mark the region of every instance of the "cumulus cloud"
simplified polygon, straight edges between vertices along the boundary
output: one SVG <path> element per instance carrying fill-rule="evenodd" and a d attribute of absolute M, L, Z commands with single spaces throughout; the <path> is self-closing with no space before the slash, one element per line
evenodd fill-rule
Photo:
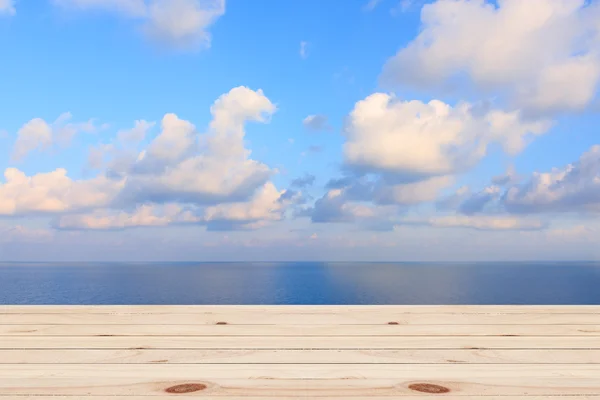
<path fill-rule="evenodd" d="M 136 145 L 143 141 L 146 137 L 149 131 L 155 126 L 155 122 L 152 122 L 144 120 L 135 120 L 133 128 L 129 129 L 120 130 L 117 134 L 117 141 L 122 144 L 126 146 L 131 145 Z"/>
<path fill-rule="evenodd" d="M 11 16 L 16 14 L 16 10 L 14 6 L 15 4 L 14 0 L 0 0 L 0 16 L 4 15 L 8 15 Z"/>
<path fill-rule="evenodd" d="M 7 168 L 4 174 L 4 182 L 0 182 L 0 215 L 24 215 L 38 213 L 50 213 L 71 212 L 108 206 L 123 186 L 123 182 L 111 180 L 103 177 L 99 177 L 89 180 L 73 180 L 68 177 L 66 169 L 58 169 L 49 173 L 40 173 L 32 176 L 28 176 L 20 170 L 13 168 Z"/>
<path fill-rule="evenodd" d="M 372 230 L 391 230 L 394 225 L 393 219 L 403 210 L 410 206 L 433 201 L 438 198 L 440 191 L 454 182 L 454 178 L 450 176 L 438 176 L 415 182 L 405 183 L 389 183 L 385 178 L 378 175 L 369 176 L 365 175 L 361 176 L 350 175 L 345 177 L 331 180 L 325 185 L 327 192 L 319 199 L 315 203 L 313 207 L 306 208 L 298 215 L 310 217 L 312 222 L 324 223 L 329 222 L 359 222 L 361 228 Z"/>
<path fill-rule="evenodd" d="M 64 169 L 29 176 L 15 168 L 6 169 L 4 182 L 0 181 L 0 215 L 25 215 L 37 213 L 54 213 L 62 216 L 56 226 L 65 229 L 120 229 L 136 226 L 153 226 L 187 222 L 202 223 L 212 227 L 230 223 L 230 228 L 251 229 L 267 221 L 280 219 L 281 214 L 296 198 L 279 191 L 268 180 L 273 172 L 268 166 L 250 158 L 251 152 L 244 146 L 245 124 L 250 121 L 268 123 L 276 108 L 260 89 L 255 91 L 245 87 L 236 87 L 217 99 L 211 107 L 212 119 L 206 133 L 200 134 L 192 123 L 181 119 L 174 114 L 166 114 L 161 123 L 161 130 L 145 149 L 135 153 L 136 146 L 128 148 L 130 144 L 139 142 L 154 124 L 146 121 L 137 121 L 131 131 L 119 131 L 115 141 L 98 148 L 98 154 L 90 153 L 90 164 L 98 169 L 107 168 L 98 177 L 86 180 L 72 180 Z M 33 130 L 44 134 L 27 136 L 39 138 L 38 142 L 52 141 L 53 127 L 41 125 L 48 129 Z"/>
<path fill-rule="evenodd" d="M 413 205 L 433 201 L 437 199 L 441 190 L 449 186 L 454 182 L 454 178 L 450 176 L 439 176 L 430 178 L 422 181 L 403 184 L 387 185 L 380 181 L 375 189 L 374 196 L 374 201 L 383 204 Z"/>
<path fill-rule="evenodd" d="M 402 101 L 390 94 L 376 93 L 358 102 L 350 114 L 347 125 L 344 131 L 347 140 L 344 146 L 345 165 L 365 173 L 383 173 L 394 177 L 397 181 L 408 182 L 422 180 L 435 176 L 444 176 L 463 172 L 471 168 L 485 156 L 490 143 L 499 142 L 507 152 L 514 154 L 523 149 L 529 136 L 544 134 L 551 125 L 545 121 L 526 122 L 521 119 L 518 112 L 507 112 L 499 110 L 487 110 L 483 113 L 473 105 L 466 103 L 461 103 L 453 107 L 438 100 L 433 100 L 428 103 L 417 101 Z"/>
<path fill-rule="evenodd" d="M 160 41 L 173 46 L 188 48 L 209 48 L 211 43 L 211 36 L 207 29 L 220 17 L 225 13 L 225 0 L 210 0 L 206 1 L 194 0 L 154 0 L 149 5 L 148 13 L 149 17 L 144 29 L 148 35 Z"/>
<path fill-rule="evenodd" d="M 458 210 L 461 213 L 467 215 L 471 215 L 479 213 L 484 212 L 486 206 L 495 201 L 498 200 L 501 194 L 501 188 L 497 186 L 488 186 L 480 192 L 473 194 L 467 198 L 459 205 Z"/>
<path fill-rule="evenodd" d="M 593 211 L 600 211 L 600 145 L 595 145 L 582 155 L 579 160 L 562 168 L 556 168 L 549 172 L 535 172 L 530 178 L 520 185 L 514 185 L 508 188 L 503 198 L 503 204 L 509 212 L 520 213 L 560 212 Z"/>
<path fill-rule="evenodd" d="M 419 35 L 386 63 L 382 75 L 383 83 L 390 86 L 403 85 L 416 85 L 428 88 L 440 87 L 465 77 L 481 90 L 493 90 L 507 97 L 514 107 L 524 109 L 529 115 L 582 110 L 594 99 L 600 76 L 600 26 L 596 23 L 600 15 L 600 7 L 596 4 L 587 4 L 586 0 L 499 0 L 496 5 L 486 0 L 439 0 L 423 6 L 421 13 L 422 26 Z"/>
<path fill-rule="evenodd" d="M 71 113 L 64 113 L 57 118 L 51 125 L 41 118 L 35 118 L 29 121 L 22 126 L 17 133 L 17 137 L 13 148 L 12 159 L 18 161 L 24 158 L 31 152 L 35 150 L 46 150 L 55 145 L 60 145 L 65 146 L 69 144 L 74 136 L 81 132 L 90 133 L 98 131 L 101 127 L 96 126 L 93 120 L 81 123 L 67 122 L 72 119 Z"/>
<path fill-rule="evenodd" d="M 142 204 L 130 212 L 119 210 L 102 209 L 86 214 L 75 214 L 62 216 L 55 221 L 54 226 L 59 229 L 70 230 L 110 230 L 143 227 L 156 227 L 172 225 L 191 224 L 206 225 L 208 230 L 233 230 L 256 229 L 266 225 L 271 221 L 277 221 L 283 218 L 283 214 L 292 199 L 280 200 L 286 191 L 278 191 L 272 183 L 268 182 L 254 194 L 250 201 L 218 205 L 204 208 L 193 205 L 184 205 L 176 203 L 160 204 Z"/>
<path fill-rule="evenodd" d="M 447 211 L 454 211 L 467 216 L 472 216 L 476 214 L 493 215 L 511 215 L 544 214 L 555 217 L 557 213 L 580 213 L 584 214 L 600 212 L 600 145 L 594 145 L 589 150 L 582 154 L 577 161 L 560 168 L 554 168 L 548 172 L 534 172 L 520 183 L 521 178 L 514 180 L 516 173 L 512 168 L 506 176 L 491 178 L 496 184 L 491 185 L 478 192 L 473 193 L 468 187 L 462 187 L 453 194 L 437 201 L 438 210 Z"/>
<path fill-rule="evenodd" d="M 142 23 L 142 29 L 146 35 L 161 43 L 178 48 L 193 49 L 208 48 L 211 44 L 211 36 L 208 30 L 210 26 L 225 13 L 225 0 L 53 0 L 56 5 L 65 8 L 80 10 L 91 10 L 95 9 L 113 12 L 126 17 L 138 20 Z"/>
<path fill-rule="evenodd" d="M 316 132 L 330 130 L 331 126 L 328 123 L 328 119 L 326 115 L 320 114 L 315 115 L 310 115 L 303 119 L 303 125 L 307 130 Z"/>
<path fill-rule="evenodd" d="M 518 183 L 520 177 L 516 173 L 514 166 L 510 166 L 504 174 L 492 177 L 492 182 L 494 185 L 503 186 L 510 185 Z"/>
<path fill-rule="evenodd" d="M 384 226 L 391 228 L 391 223 L 389 219 L 395 217 L 401 208 L 435 200 L 440 190 L 452 183 L 453 179 L 449 177 L 436 177 L 420 182 L 405 184 L 387 184 L 383 179 L 364 177 L 348 177 L 330 181 L 325 187 L 329 189 L 324 196 L 316 201 L 314 207 L 305 210 L 304 215 L 309 216 L 313 222 L 349 222 L 360 221 L 362 226 Z"/>
<path fill-rule="evenodd" d="M 180 119 L 174 114 L 167 114 L 162 120 L 162 131 L 126 170 L 127 183 L 117 200 L 127 204 L 148 202 L 190 202 L 200 204 L 213 204 L 230 201 L 245 201 L 260 187 L 266 183 L 272 172 L 266 165 L 249 158 L 251 152 L 244 147 L 245 123 L 249 121 L 267 123 L 276 108 L 260 90 L 254 91 L 245 87 L 237 87 L 217 99 L 211 108 L 213 118 L 205 135 L 198 136 L 194 126 L 188 122 Z"/>
<path fill-rule="evenodd" d="M 119 177 L 124 176 L 130 166 L 139 156 L 137 149 L 140 143 L 145 140 L 150 130 L 155 126 L 155 122 L 150 122 L 143 120 L 136 120 L 134 124 L 133 128 L 119 130 L 116 135 L 115 139 L 108 143 L 102 143 L 90 146 L 88 153 L 88 158 L 87 167 L 93 170 L 101 169 L 106 167 L 108 176 Z"/>
<path fill-rule="evenodd" d="M 87 167 L 93 170 L 102 168 L 108 155 L 115 150 L 114 145 L 110 144 L 99 144 L 94 146 L 91 146 L 88 152 Z"/>
<path fill-rule="evenodd" d="M 346 192 L 340 189 L 331 189 L 324 196 L 316 201 L 314 207 L 307 212 L 307 215 L 310 215 L 312 222 L 319 223 L 344 222 L 347 223 L 354 222 L 358 219 L 372 218 L 376 216 L 376 207 L 362 203 L 351 202 Z"/>
<path fill-rule="evenodd" d="M 447 196 L 437 199 L 435 203 L 437 210 L 442 211 L 453 211 L 457 210 L 460 205 L 472 195 L 470 187 L 465 185 L 460 187 L 453 193 Z"/>
<path fill-rule="evenodd" d="M 272 183 L 268 182 L 260 189 L 255 194 L 249 201 L 229 204 L 220 204 L 205 209 L 203 218 L 206 223 L 209 230 L 225 230 L 256 229 L 264 226 L 271 221 L 278 221 L 283 218 L 283 214 L 287 207 L 294 200 L 284 196 L 287 191 L 278 191 Z"/>

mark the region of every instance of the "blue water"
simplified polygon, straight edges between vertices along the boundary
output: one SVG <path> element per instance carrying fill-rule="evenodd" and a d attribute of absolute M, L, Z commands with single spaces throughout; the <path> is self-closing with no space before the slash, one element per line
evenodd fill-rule
<path fill-rule="evenodd" d="M 600 263 L 440 263 L 289 263 L 191 263 L 31 264 L 0 264 L 0 304 L 600 304 Z"/>

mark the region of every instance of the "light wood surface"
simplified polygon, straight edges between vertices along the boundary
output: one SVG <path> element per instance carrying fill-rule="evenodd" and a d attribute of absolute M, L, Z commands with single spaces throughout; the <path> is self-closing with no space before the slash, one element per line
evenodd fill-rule
<path fill-rule="evenodd" d="M 288 400 L 310 397 L 314 400 L 330 399 L 375 400 L 398 398 L 412 400 L 430 396 L 454 400 L 529 399 L 600 400 L 600 306 L 0 306 L 0 400 L 30 398 L 38 400 L 77 399 L 236 399 L 255 400 L 268 398 Z M 448 391 L 435 394 L 418 391 L 427 389 Z M 173 390 L 197 390 L 189 393 L 168 393 Z"/>

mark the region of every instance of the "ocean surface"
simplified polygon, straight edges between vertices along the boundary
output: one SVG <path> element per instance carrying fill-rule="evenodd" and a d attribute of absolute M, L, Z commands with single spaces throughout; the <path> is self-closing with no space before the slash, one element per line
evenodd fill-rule
<path fill-rule="evenodd" d="M 280 263 L 7 263 L 0 263 L 0 304 L 289 304 L 578 304 L 600 304 L 600 262 L 460 263 L 347 263 L 284 262 Z"/>

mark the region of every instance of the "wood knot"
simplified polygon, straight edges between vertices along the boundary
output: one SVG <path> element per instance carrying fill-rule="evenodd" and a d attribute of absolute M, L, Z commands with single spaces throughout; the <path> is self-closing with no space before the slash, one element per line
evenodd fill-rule
<path fill-rule="evenodd" d="M 166 389 L 165 388 L 165 392 L 173 394 L 178 394 L 195 392 L 203 390 L 207 388 L 207 386 L 203 384 L 195 383 L 189 383 L 185 384 L 182 384 L 170 387 Z"/>
<path fill-rule="evenodd" d="M 215 324 L 217 325 L 226 325 L 229 323 L 222 321 L 220 321 Z"/>
<path fill-rule="evenodd" d="M 417 383 L 409 385 L 409 389 L 416 391 L 427 393 L 435 394 L 439 394 L 446 393 L 450 392 L 450 389 L 443 386 L 433 384 L 425 383 Z"/>
<path fill-rule="evenodd" d="M 390 321 L 392 322 L 388 322 L 388 325 L 399 325 L 399 323 L 395 321 Z"/>

